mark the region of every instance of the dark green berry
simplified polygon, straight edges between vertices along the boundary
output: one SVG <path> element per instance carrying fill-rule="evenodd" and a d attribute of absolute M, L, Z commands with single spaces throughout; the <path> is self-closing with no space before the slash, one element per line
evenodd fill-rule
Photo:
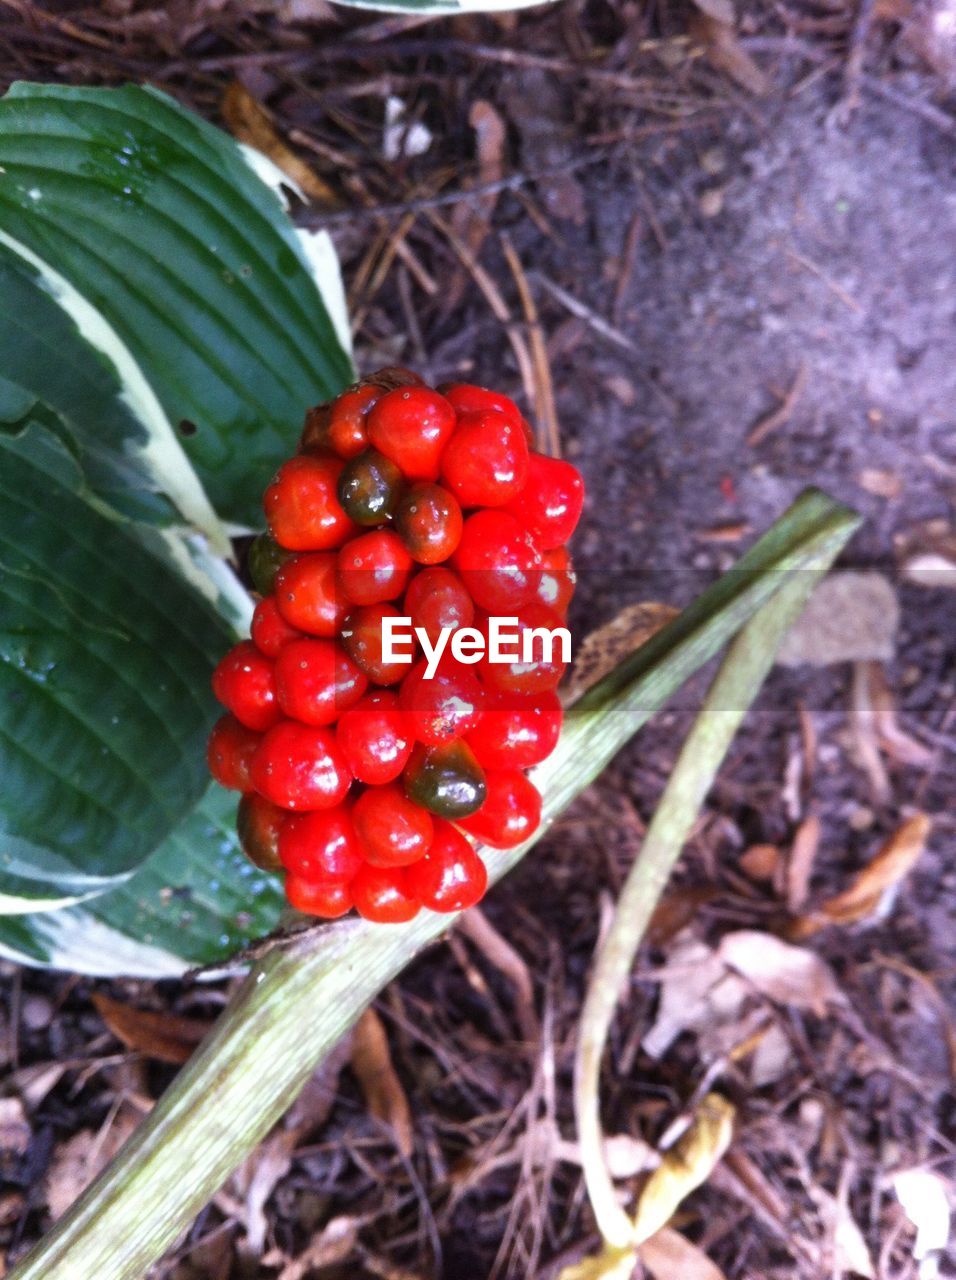
<path fill-rule="evenodd" d="M 390 519 L 398 503 L 402 484 L 402 473 L 396 464 L 377 450 L 367 449 L 347 463 L 338 480 L 338 495 L 341 506 L 354 523 L 363 526 L 377 526 Z"/>
<path fill-rule="evenodd" d="M 295 554 L 280 545 L 269 532 L 263 532 L 256 537 L 249 548 L 247 559 L 249 573 L 256 591 L 264 596 L 273 593 L 277 571 Z"/>
<path fill-rule="evenodd" d="M 286 815 L 286 811 L 274 805 L 255 792 L 248 792 L 240 801 L 237 817 L 237 830 L 241 846 L 245 855 L 254 865 L 267 872 L 278 872 L 283 870 L 278 851 L 279 832 Z"/>
<path fill-rule="evenodd" d="M 408 797 L 424 808 L 441 817 L 452 820 L 465 817 L 477 811 L 486 799 L 486 781 L 482 770 L 470 748 L 459 739 L 448 744 L 431 747 L 417 744 L 403 773 L 403 784 Z"/>

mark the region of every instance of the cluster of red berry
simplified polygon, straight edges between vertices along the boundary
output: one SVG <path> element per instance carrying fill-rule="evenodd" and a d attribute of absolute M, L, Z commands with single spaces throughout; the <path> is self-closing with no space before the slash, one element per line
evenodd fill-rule
<path fill-rule="evenodd" d="M 395 922 L 411 919 L 422 905 L 437 911 L 458 911 L 479 901 L 488 882 L 484 864 L 464 832 L 493 847 L 510 848 L 530 836 L 540 822 L 541 798 L 524 771 L 548 757 L 557 742 L 563 713 L 555 691 L 565 664 L 542 650 L 540 660 L 468 665 L 444 651 L 429 679 L 425 660 L 398 662 L 383 644 L 383 619 L 405 617 L 434 645 L 443 631 L 472 627 L 485 637 L 491 615 L 517 617 L 519 630 L 562 626 L 575 583 L 565 545 L 580 516 L 584 485 L 573 465 L 533 452 L 529 427 L 510 398 L 463 383 L 433 390 L 408 371 L 387 368 L 308 414 L 299 452 L 281 467 L 263 498 L 269 528 L 250 548 L 249 569 L 259 594 L 249 640 L 234 646 L 213 673 L 213 691 L 227 710 L 209 737 L 208 760 L 217 782 L 243 792 L 237 820 L 243 849 L 257 866 L 286 873 L 286 897 L 297 910 L 332 919 L 354 907 L 367 920 Z"/>

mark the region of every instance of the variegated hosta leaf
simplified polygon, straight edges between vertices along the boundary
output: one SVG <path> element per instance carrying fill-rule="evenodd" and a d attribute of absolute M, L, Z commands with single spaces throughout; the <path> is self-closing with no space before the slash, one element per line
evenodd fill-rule
<path fill-rule="evenodd" d="M 178 825 L 207 788 L 204 740 L 217 711 L 208 683 L 212 668 L 233 637 L 225 620 L 163 557 L 147 549 L 138 526 L 109 514 L 85 491 L 76 462 L 50 430 L 33 424 L 15 435 L 0 430 L 0 912 L 18 912 L 89 897 L 126 878 Z"/>
<path fill-rule="evenodd" d="M 225 549 L 219 520 L 249 525 L 260 522 L 259 496 L 272 469 L 293 447 L 307 407 L 335 394 L 352 376 L 338 267 L 327 238 L 305 240 L 286 217 L 278 195 L 262 180 L 277 181 L 273 167 L 164 95 L 147 88 L 94 89 L 16 83 L 0 102 L 0 376 L 53 411 L 72 435 L 90 485 L 124 512 L 161 520 L 175 510 Z"/>
<path fill-rule="evenodd" d="M 23 963 L 75 971 L 98 976 L 122 975 L 155 978 L 179 976 L 191 966 L 223 963 L 252 938 L 262 937 L 275 927 L 284 898 L 278 881 L 253 867 L 240 852 L 235 831 L 236 796 L 213 784 L 195 809 L 130 879 L 98 897 L 64 909 L 19 916 L 0 916 L 0 954 Z"/>

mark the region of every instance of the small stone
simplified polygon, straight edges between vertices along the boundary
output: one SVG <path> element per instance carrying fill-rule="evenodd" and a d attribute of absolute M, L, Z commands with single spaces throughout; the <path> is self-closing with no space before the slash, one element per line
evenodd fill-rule
<path fill-rule="evenodd" d="M 46 1028 L 52 1020 L 53 1010 L 50 1000 L 42 994 L 32 994 L 24 998 L 21 1009 L 21 1019 L 24 1027 L 29 1031 L 38 1031 Z"/>

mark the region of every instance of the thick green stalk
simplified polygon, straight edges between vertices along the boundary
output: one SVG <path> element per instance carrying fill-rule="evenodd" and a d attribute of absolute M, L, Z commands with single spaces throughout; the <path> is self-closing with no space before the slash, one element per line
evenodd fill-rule
<path fill-rule="evenodd" d="M 273 950 L 257 963 L 208 1038 L 118 1156 L 8 1279 L 18 1280 L 140 1280 L 291 1103 L 310 1074 L 378 992 L 422 949 L 450 928 L 450 918 L 425 912 L 406 926 L 374 926 L 352 921 L 309 932 L 293 946 Z M 812 568 L 847 540 L 856 518 L 820 493 L 806 493 L 734 569 L 585 697 L 570 714 L 557 751 L 535 775 L 545 794 L 545 827 L 592 781 L 612 756 L 696 669 L 709 660 L 791 575 Z M 486 851 L 492 880 L 511 869 L 535 842 L 505 854 Z"/>
<path fill-rule="evenodd" d="M 602 1235 L 609 1246 L 619 1248 L 641 1243 L 634 1235 L 634 1224 L 620 1205 L 604 1155 L 600 1119 L 600 1065 L 616 1005 L 626 989 L 635 957 L 648 925 L 731 742 L 771 668 L 781 640 L 802 611 L 815 581 L 827 571 L 840 546 L 823 549 L 816 570 L 791 576 L 734 639 L 680 753 L 617 902 L 614 916 L 596 958 L 582 1014 L 576 1054 L 574 1099 L 577 1129 L 588 1193 Z"/>

